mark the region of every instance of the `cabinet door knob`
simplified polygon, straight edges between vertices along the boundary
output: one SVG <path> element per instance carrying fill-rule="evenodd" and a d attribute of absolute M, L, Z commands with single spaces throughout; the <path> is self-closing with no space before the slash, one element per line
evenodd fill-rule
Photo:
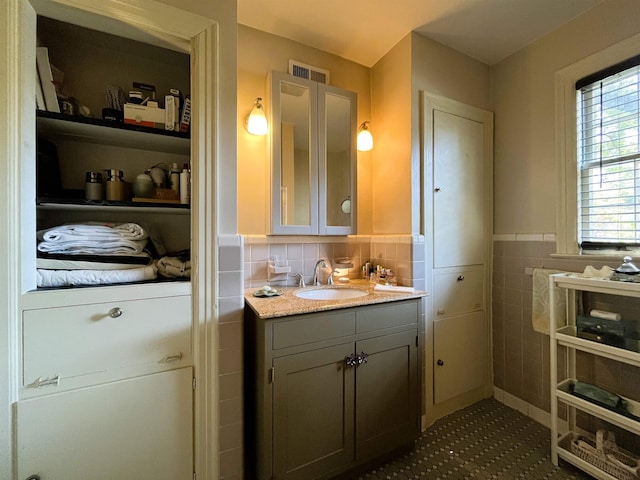
<path fill-rule="evenodd" d="M 358 363 L 358 359 L 356 355 L 357 354 L 352 353 L 351 354 L 345 357 L 345 363 L 347 367 L 355 367 Z"/>
<path fill-rule="evenodd" d="M 435 187 L 434 191 L 437 193 L 441 191 L 441 187 Z"/>
<path fill-rule="evenodd" d="M 357 355 L 357 364 L 360 365 L 368 362 L 368 354 L 362 351 L 361 353 Z"/>
<path fill-rule="evenodd" d="M 464 281 L 465 277 L 463 275 L 459 275 L 457 278 L 457 281 L 460 282 Z"/>
<path fill-rule="evenodd" d="M 108 316 L 112 318 L 116 318 L 120 317 L 123 313 L 123 311 L 122 309 L 118 307 L 113 307 L 115 308 L 110 309 L 108 313 Z"/>
<path fill-rule="evenodd" d="M 27 480 L 40 480 L 40 477 L 37 475 L 30 475 L 30 476 L 25 479 Z"/>
<path fill-rule="evenodd" d="M 436 362 L 438 366 L 442 366 L 444 365 L 444 361 L 440 359 L 438 359 L 437 362 Z"/>

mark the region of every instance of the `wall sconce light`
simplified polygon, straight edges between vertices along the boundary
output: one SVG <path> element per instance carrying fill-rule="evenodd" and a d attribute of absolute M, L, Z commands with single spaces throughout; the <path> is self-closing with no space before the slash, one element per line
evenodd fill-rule
<path fill-rule="evenodd" d="M 253 105 L 252 109 L 247 118 L 247 128 L 248 132 L 254 135 L 266 135 L 268 131 L 268 127 L 267 120 L 264 110 L 262 103 L 261 105 L 262 98 L 257 97 Z"/>
<path fill-rule="evenodd" d="M 371 132 L 368 128 L 369 121 L 364 121 L 358 129 L 357 140 L 357 151 L 368 151 L 372 150 L 373 146 L 373 138 Z"/>

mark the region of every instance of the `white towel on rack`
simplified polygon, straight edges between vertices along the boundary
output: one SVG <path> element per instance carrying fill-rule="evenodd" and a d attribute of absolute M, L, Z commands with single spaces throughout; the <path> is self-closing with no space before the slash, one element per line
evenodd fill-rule
<path fill-rule="evenodd" d="M 555 287 L 552 293 L 552 301 L 549 290 L 550 286 L 549 279 L 549 275 L 560 273 L 567 273 L 558 270 L 544 269 L 535 268 L 533 272 L 532 320 L 532 324 L 534 331 L 549 335 L 551 310 L 552 308 L 555 313 L 558 324 L 566 324 L 566 303 L 565 296 Z"/>

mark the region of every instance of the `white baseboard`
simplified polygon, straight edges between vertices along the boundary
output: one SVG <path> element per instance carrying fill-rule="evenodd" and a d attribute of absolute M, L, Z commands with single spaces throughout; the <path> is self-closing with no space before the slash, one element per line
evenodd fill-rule
<path fill-rule="evenodd" d="M 524 415 L 531 418 L 537 422 L 550 429 L 550 413 L 543 410 L 517 397 L 494 386 L 494 398 L 505 405 L 518 411 Z"/>

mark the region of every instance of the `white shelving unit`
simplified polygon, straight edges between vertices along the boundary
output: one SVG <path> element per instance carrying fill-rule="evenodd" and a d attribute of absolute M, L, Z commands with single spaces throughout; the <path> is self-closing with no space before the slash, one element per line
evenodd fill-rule
<path fill-rule="evenodd" d="M 579 337 L 576 325 L 576 293 L 582 291 L 629 297 L 640 298 L 640 283 L 628 283 L 599 278 L 584 278 L 569 274 L 558 274 L 550 276 L 550 305 L 553 304 L 553 287 L 563 289 L 567 302 L 567 320 L 560 319 L 551 307 L 550 339 L 551 415 L 551 460 L 556 466 L 560 458 L 572 464 L 598 479 L 616 480 L 617 478 L 576 456 L 571 452 L 571 441 L 575 433 L 582 433 L 576 423 L 576 411 L 584 412 L 640 436 L 640 422 L 580 398 L 570 393 L 571 384 L 576 381 L 576 352 L 579 351 L 635 366 L 640 366 L 640 353 L 600 343 Z M 566 346 L 565 378 L 558 379 L 558 346 Z M 558 401 L 568 406 L 566 425 L 558 419 Z M 638 411 L 640 403 L 626 398 L 630 411 Z"/>

